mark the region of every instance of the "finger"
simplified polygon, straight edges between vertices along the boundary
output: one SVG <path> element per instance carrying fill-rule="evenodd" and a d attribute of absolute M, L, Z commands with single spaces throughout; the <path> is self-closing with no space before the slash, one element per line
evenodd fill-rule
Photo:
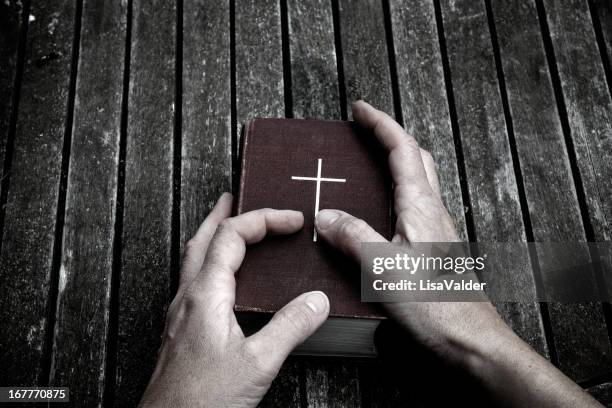
<path fill-rule="evenodd" d="M 391 174 L 396 187 L 396 212 L 401 212 L 410 202 L 412 193 L 428 193 L 432 191 L 428 181 L 424 166 L 416 139 L 406 133 L 400 125 L 387 114 L 374 108 L 370 105 L 363 101 L 357 101 L 352 106 L 353 116 L 358 124 L 364 128 L 372 131 L 380 142 L 389 152 L 389 165 Z"/>
<path fill-rule="evenodd" d="M 361 244 L 365 242 L 387 242 L 387 240 L 377 232 L 364 221 L 342 211 L 338 210 L 323 210 L 318 213 L 315 223 L 318 235 L 331 245 L 340 250 L 357 261 L 360 259 L 361 248 Z"/>
<path fill-rule="evenodd" d="M 316 291 L 303 294 L 294 299 L 275 314 L 269 323 L 258 332 L 246 339 L 247 346 L 256 357 L 258 361 L 264 364 L 269 372 L 275 372 L 279 370 L 282 364 L 292 350 L 307 339 L 324 323 L 328 316 L 330 307 L 328 297 L 322 292 Z"/>
<path fill-rule="evenodd" d="M 435 163 L 431 154 L 427 151 L 421 148 L 420 151 L 426 174 L 427 179 L 430 186 L 434 193 L 441 199 L 441 194 L 438 176 Z"/>
<path fill-rule="evenodd" d="M 245 253 L 246 245 L 260 241 L 268 234 L 288 234 L 299 230 L 303 225 L 304 220 L 301 212 L 289 210 L 260 209 L 226 219 L 220 223 L 207 251 L 201 270 L 195 278 L 190 288 L 196 296 L 201 297 L 210 303 L 211 308 L 215 308 L 221 305 L 225 308 L 233 309 L 235 296 L 235 283 L 234 274 L 241 264 Z"/>
<path fill-rule="evenodd" d="M 202 266 L 208 246 L 220 222 L 231 215 L 231 211 L 233 199 L 231 193 L 223 193 L 209 214 L 199 228 L 194 236 L 186 243 L 183 258 L 181 269 L 179 288 L 185 287 L 197 274 L 200 270 Z"/>

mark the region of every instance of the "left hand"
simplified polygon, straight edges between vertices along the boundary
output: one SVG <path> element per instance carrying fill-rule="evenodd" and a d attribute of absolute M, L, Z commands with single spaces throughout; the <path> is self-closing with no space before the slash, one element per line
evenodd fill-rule
<path fill-rule="evenodd" d="M 226 193 L 220 199 L 192 239 L 187 243 L 181 273 L 179 288 L 167 314 L 166 327 L 156 367 L 139 406 L 146 407 L 161 406 L 184 407 L 253 407 L 262 399 L 289 353 L 313 333 L 327 318 L 329 311 L 329 301 L 323 292 L 311 292 L 300 295 L 276 313 L 270 322 L 253 336 L 245 337 L 234 316 L 235 284 L 234 274 L 242 262 L 247 244 L 258 242 L 268 234 L 290 234 L 303 227 L 303 216 L 301 212 L 286 210 L 261 209 L 230 218 L 232 196 Z"/>

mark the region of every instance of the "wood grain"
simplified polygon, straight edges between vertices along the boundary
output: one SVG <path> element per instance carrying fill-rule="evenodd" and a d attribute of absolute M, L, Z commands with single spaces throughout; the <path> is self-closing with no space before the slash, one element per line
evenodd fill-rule
<path fill-rule="evenodd" d="M 181 197 L 181 242 L 182 246 L 193 235 L 221 194 L 225 191 L 230 191 L 232 166 L 231 155 L 231 92 L 230 45 L 230 13 L 228 0 L 222 0 L 214 2 L 201 0 L 184 3 L 183 18 L 183 59 Z"/>
<path fill-rule="evenodd" d="M 585 235 L 562 128 L 546 56 L 535 4 L 531 1 L 523 1 L 517 6 L 494 0 L 492 7 L 499 42 L 502 65 L 507 87 L 508 99 L 512 120 L 534 239 L 539 242 L 584 241 Z M 561 369 L 577 381 L 609 370 L 611 362 L 611 351 L 600 304 L 568 304 L 550 303 L 549 307 L 555 347 Z M 542 276 L 547 290 L 555 290 L 550 277 Z M 540 256 L 538 260 L 542 268 L 555 259 Z M 591 280 L 592 276 L 585 276 L 585 280 Z"/>
<path fill-rule="evenodd" d="M 70 162 L 67 185 L 63 248 L 60 270 L 51 377 L 51 385 L 60 386 L 69 385 L 71 399 L 87 406 L 101 406 L 106 374 L 105 369 L 107 333 L 109 318 L 109 303 L 112 279 L 113 248 L 123 81 L 123 63 L 125 47 L 126 7 L 119 2 L 105 3 L 86 0 L 83 5 L 82 23 Z M 106 64 L 107 60 L 118 61 L 114 64 Z"/>
<path fill-rule="evenodd" d="M 361 401 L 360 388 L 357 365 L 354 361 L 350 361 L 339 359 L 328 358 L 323 361 L 312 359 L 304 363 L 306 372 L 306 384 L 305 388 L 307 405 L 309 407 L 362 407 Z"/>
<path fill-rule="evenodd" d="M 164 326 L 166 309 L 171 297 L 171 237 L 173 161 L 173 134 L 175 114 L 175 76 L 176 8 L 175 2 L 134 0 L 131 39 L 130 86 L 129 90 L 123 231 L 122 244 L 121 278 L 119 284 L 119 304 L 115 406 L 134 406 L 140 398 L 153 371 Z"/>
<path fill-rule="evenodd" d="M 612 55 L 612 3 L 606 0 L 592 0 L 590 3 L 592 7 L 592 11 L 596 16 L 599 21 L 601 32 L 604 42 L 605 48 L 605 52 L 607 52 L 608 62 L 610 62 Z"/>
<path fill-rule="evenodd" d="M 254 117 L 285 117 L 285 112 L 280 8 L 279 0 L 249 0 L 236 3 L 235 16 L 235 31 L 236 95 L 236 105 L 238 132 L 243 123 Z"/>
<path fill-rule="evenodd" d="M 448 102 L 433 2 L 423 0 L 409 3 L 391 0 L 390 7 L 399 91 L 401 98 L 402 112 L 406 130 L 418 140 L 420 145 L 431 153 L 436 163 L 444 203 L 454 220 L 461 239 L 467 242 L 467 232 L 465 220 L 466 203 L 463 203 Z"/>
<path fill-rule="evenodd" d="M 346 90 L 349 120 L 353 116 L 350 112 L 350 104 L 356 100 L 363 99 L 377 108 L 394 116 L 393 97 L 383 10 L 381 1 L 371 0 L 361 0 L 355 1 L 337 0 L 339 9 L 340 31 L 344 72 L 344 86 Z"/>
<path fill-rule="evenodd" d="M 11 118 L 15 112 L 14 99 L 17 85 L 18 57 L 18 53 L 20 45 L 20 34 L 22 30 L 23 10 L 23 4 L 15 0 L 0 3 L 0 165 L 2 170 L 4 167 L 6 150 L 11 124 Z M 2 181 L 8 176 L 0 169 L 0 196 L 2 192 Z"/>
<path fill-rule="evenodd" d="M 119 282 L 110 282 L 117 193 L 122 83 L 127 1 L 32 0 L 29 23 L 10 174 L 0 174 L 7 185 L 5 215 L 0 252 L 0 385 L 24 385 L 51 383 L 70 386 L 73 401 L 99 407 L 106 379 L 116 377 L 115 406 L 135 406 L 155 364 L 166 307 L 172 295 L 172 237 L 179 237 L 181 246 L 193 233 L 221 192 L 230 188 L 232 135 L 245 120 L 257 116 L 284 117 L 287 99 L 295 117 L 339 118 L 347 104 L 361 97 L 391 114 L 400 111 L 407 128 L 437 159 L 448 204 L 464 239 L 467 235 L 442 61 L 433 1 L 258 0 L 234 1 L 235 15 L 231 16 L 231 0 L 183 2 L 183 96 L 175 101 L 177 8 L 174 2 L 132 0 L 133 10 L 123 228 Z M 491 0 L 510 113 L 505 119 L 483 3 L 440 0 L 457 118 L 476 238 L 496 240 L 533 238 L 540 241 L 610 240 L 611 197 L 612 107 L 609 90 L 589 14 L 597 15 L 608 62 L 612 53 L 611 11 L 604 0 L 525 0 L 513 3 Z M 417 404 L 411 390 L 389 387 L 376 364 L 330 360 L 289 358 L 261 406 L 361 406 L 378 407 Z M 549 305 L 555 349 L 561 368 L 576 380 L 610 372 L 612 356 L 600 305 Z M 21 1 L 9 0 L 0 3 L 0 164 L 3 160 L 10 130 L 19 41 Z M 545 355 L 537 308 L 511 307 L 502 311 L 521 335 Z M 110 285 L 118 285 L 119 305 L 116 373 L 105 372 Z M 172 231 L 174 162 L 176 136 L 181 136 L 180 234 Z M 77 8 L 83 5 L 73 122 L 70 97 L 71 67 Z M 523 223 L 512 164 L 519 166 L 528 212 Z M 603 403 L 612 406 L 609 382 L 587 389 Z M 552 47 L 544 48 L 536 3 L 544 10 Z M 235 126 L 231 124 L 231 68 L 235 70 Z M 231 18 L 235 18 L 235 67 L 231 67 Z M 175 135 L 175 110 L 180 102 L 183 135 Z M 281 11 L 286 4 L 288 43 L 283 44 Z M 507 137 L 515 139 L 518 162 L 513 164 Z M 549 68 L 547 53 L 557 62 Z M 62 175 L 62 162 L 70 164 Z"/>
<path fill-rule="evenodd" d="M 281 19 L 280 0 L 249 0 L 235 3 L 235 58 L 236 80 L 236 118 L 238 135 L 242 124 L 253 117 L 285 117 Z M 298 407 L 300 403 L 299 373 L 301 369 L 298 361 L 292 359 L 287 361 L 260 406 L 277 406 Z"/>
<path fill-rule="evenodd" d="M 297 118 L 336 119 L 341 119 L 341 103 L 339 95 L 338 68 L 337 68 L 332 7 L 331 2 L 327 0 L 288 0 L 287 4 L 289 41 L 290 43 L 291 75 L 293 116 Z"/>
<path fill-rule="evenodd" d="M 612 152 L 612 102 L 600 54 L 598 49 L 587 2 L 573 0 L 561 3 L 545 1 L 545 8 L 559 74 L 564 99 L 568 116 L 568 123 L 587 205 L 589 217 L 594 236 L 590 238 L 599 241 L 610 241 L 612 234 Z M 609 277 L 608 287 L 612 289 L 612 277 Z"/>
<path fill-rule="evenodd" d="M 52 283 L 52 270 L 64 136 L 66 129 L 75 11 L 74 1 L 64 0 L 46 0 L 33 2 L 26 47 L 25 62 L 14 146 L 14 152 L 5 214 L 5 220 L 0 257 L 0 311 L 3 324 L 0 333 L 0 357 L 2 364 L 0 383 L 4 385 L 33 385 L 47 382 L 46 375 L 43 371 L 43 354 L 46 350 L 45 338 L 49 324 L 48 315 L 56 306 L 48 304 Z"/>
<path fill-rule="evenodd" d="M 461 140 L 476 239 L 481 242 L 525 242 L 526 238 L 517 185 L 500 92 L 485 3 L 467 0 L 451 1 L 443 0 L 441 4 L 445 36 L 458 124 Z M 519 257 L 499 268 L 491 263 L 487 274 L 505 279 L 495 285 L 507 296 L 512 297 L 509 291 L 516 290 L 515 299 L 529 290 L 534 303 L 521 303 L 499 302 L 496 307 L 513 330 L 539 352 L 547 357 L 548 351 L 539 306 L 536 300 L 535 282 L 529 258 Z M 513 271 L 509 276 L 506 271 Z"/>

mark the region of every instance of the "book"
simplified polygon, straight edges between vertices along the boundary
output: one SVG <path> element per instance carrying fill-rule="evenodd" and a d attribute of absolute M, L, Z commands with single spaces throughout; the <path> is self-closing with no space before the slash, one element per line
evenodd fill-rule
<path fill-rule="evenodd" d="M 234 212 L 238 214 L 261 208 L 289 209 L 302 211 L 304 215 L 304 227 L 295 234 L 267 237 L 261 242 L 248 247 L 244 261 L 236 275 L 237 285 L 235 309 L 240 323 L 246 333 L 256 330 L 271 318 L 272 314 L 301 293 L 318 289 L 326 293 L 330 301 L 330 318 L 320 329 L 296 350 L 295 354 L 374 356 L 373 333 L 383 316 L 377 304 L 360 302 L 360 272 L 358 263 L 348 258 L 317 237 L 314 223 L 316 211 L 323 209 L 340 209 L 366 221 L 383 236 L 390 237 L 392 229 L 392 192 L 386 154 L 373 135 L 360 129 L 354 122 L 340 121 L 286 119 L 254 119 L 243 126 L 240 153 L 240 180 Z"/>

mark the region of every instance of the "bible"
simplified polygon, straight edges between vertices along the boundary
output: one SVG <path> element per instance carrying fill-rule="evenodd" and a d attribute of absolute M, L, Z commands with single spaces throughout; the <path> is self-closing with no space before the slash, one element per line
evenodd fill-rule
<path fill-rule="evenodd" d="M 330 301 L 330 316 L 326 323 L 304 343 L 295 350 L 295 354 L 353 356 L 371 356 L 375 354 L 373 339 L 374 330 L 383 317 L 377 304 L 360 302 L 360 273 L 359 264 L 327 245 L 322 239 L 318 239 L 314 226 L 315 214 L 322 209 L 340 209 L 364 220 L 386 238 L 390 238 L 392 227 L 392 192 L 386 154 L 373 135 L 359 128 L 354 122 L 292 119 L 254 119 L 243 126 L 240 148 L 240 178 L 234 213 L 238 214 L 261 208 L 289 209 L 303 211 L 305 227 L 296 233 L 286 236 L 268 236 L 261 242 L 248 247 L 243 263 L 236 275 L 237 284 L 235 310 L 240 324 L 247 335 L 255 331 L 268 321 L 273 314 L 298 295 L 307 291 L 320 290 L 326 293 Z"/>

